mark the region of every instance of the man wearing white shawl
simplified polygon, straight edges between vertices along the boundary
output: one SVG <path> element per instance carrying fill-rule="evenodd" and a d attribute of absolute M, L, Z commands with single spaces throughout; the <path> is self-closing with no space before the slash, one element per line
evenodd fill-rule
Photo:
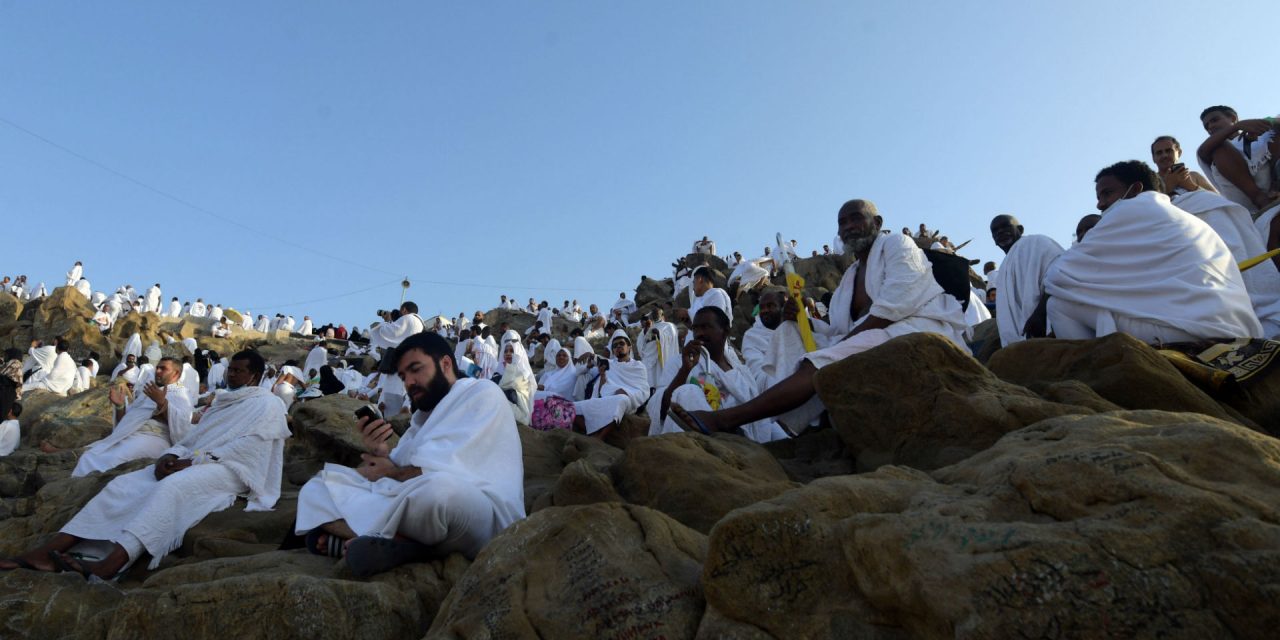
<path fill-rule="evenodd" d="M 0 564 L 0 569 L 26 568 L 47 571 L 61 569 L 111 579 L 145 552 L 153 556 L 148 568 L 155 569 L 166 554 L 179 546 L 186 532 L 210 513 L 231 507 L 238 495 L 248 494 L 247 511 L 271 511 L 279 496 L 283 464 L 284 440 L 290 436 L 281 402 L 256 384 L 265 366 L 260 354 L 247 350 L 234 355 L 227 373 L 230 389 L 218 393 L 197 428 L 163 454 L 154 465 L 115 478 L 47 543 Z M 99 562 L 78 560 L 64 553 L 83 540 L 99 540 L 113 542 L 110 553 Z"/>
<path fill-rule="evenodd" d="M 1193 190 L 1180 193 L 1172 197 L 1172 204 L 1205 222 L 1217 233 L 1230 251 L 1234 260 L 1238 263 L 1266 252 L 1266 245 L 1247 209 L 1209 190 Z M 1242 277 L 1254 310 L 1263 329 L 1263 337 L 1274 340 L 1280 337 L 1280 272 L 1273 261 L 1268 260 L 1242 272 Z"/>
<path fill-rule="evenodd" d="M 1024 228 L 1013 215 L 997 215 L 989 225 L 993 241 L 1006 255 L 998 271 L 998 279 L 991 282 L 998 292 L 996 300 L 996 319 L 1002 345 L 1007 346 L 1028 338 L 1045 337 L 1049 331 L 1046 319 L 1046 300 L 1044 296 L 1044 279 L 1050 267 L 1064 251 L 1056 241 L 1044 235 L 1024 235 Z"/>
<path fill-rule="evenodd" d="M 615 331 L 610 340 L 612 357 L 606 366 L 600 365 L 600 376 L 589 399 L 574 403 L 585 433 L 589 435 L 598 433 L 602 436 L 607 433 L 606 428 L 616 424 L 625 414 L 635 412 L 650 396 L 651 390 L 649 386 L 647 370 L 643 363 L 631 357 L 631 340 L 622 329 Z"/>
<path fill-rule="evenodd" d="M 198 298 L 196 302 L 192 304 L 188 314 L 194 317 L 205 317 L 207 313 L 207 307 L 202 298 Z"/>
<path fill-rule="evenodd" d="M 1206 108 L 1200 115 L 1202 125 L 1209 135 L 1197 150 L 1197 160 L 1209 180 L 1223 196 L 1247 209 L 1251 215 L 1256 215 L 1280 203 L 1273 189 L 1271 170 L 1277 142 L 1272 122 L 1262 119 L 1239 120 L 1235 109 L 1219 105 Z"/>
<path fill-rule="evenodd" d="M 54 349 L 56 355 L 53 360 L 46 365 L 41 363 L 41 369 L 28 377 L 23 385 L 23 391 L 44 390 L 59 395 L 66 395 L 76 380 L 77 366 L 74 360 L 67 351 L 66 343 L 59 339 Z M 47 348 L 39 346 L 39 341 L 33 341 L 31 352 L 33 358 L 40 359 L 35 357 L 37 353 L 44 357 L 47 353 Z"/>
<path fill-rule="evenodd" d="M 86 278 L 82 278 L 74 284 L 74 288 L 87 299 L 90 299 L 92 295 L 92 288 L 90 283 Z"/>
<path fill-rule="evenodd" d="M 77 260 L 73 266 L 66 275 L 66 286 L 76 286 L 78 282 L 82 279 L 83 271 L 83 264 Z"/>
<path fill-rule="evenodd" d="M 91 368 L 92 364 L 91 360 L 86 359 L 82 361 L 76 370 L 76 376 L 68 392 L 73 395 L 87 390 L 91 387 L 93 377 Z"/>
<path fill-rule="evenodd" d="M 122 352 L 122 355 L 126 357 L 130 355 L 137 357 L 142 355 L 142 343 L 140 334 L 135 331 L 128 339 Z"/>
<path fill-rule="evenodd" d="M 264 315 L 260 314 L 258 317 L 253 329 L 262 333 L 268 333 L 270 329 L 270 320 Z"/>
<path fill-rule="evenodd" d="M 400 317 L 393 322 L 383 322 L 370 329 L 368 334 L 370 346 L 386 350 L 394 349 L 404 340 L 409 337 L 425 330 L 425 325 L 418 313 L 418 306 L 413 301 L 406 301 L 399 307 Z"/>
<path fill-rule="evenodd" d="M 1151 344 L 1222 338 L 1262 337 L 1262 330 L 1233 256 L 1218 234 L 1206 223 L 1174 206 L 1157 188 L 1158 178 L 1146 164 L 1135 160 L 1117 163 L 1100 171 L 1094 182 L 1102 218 L 1083 241 L 1073 246 L 1054 263 L 1046 277 L 1045 290 L 1048 295 L 1048 319 L 1058 339 L 1088 339 L 1122 331 Z"/>
<path fill-rule="evenodd" d="M 687 316 L 690 321 L 697 311 L 705 306 L 714 306 L 720 308 L 729 318 L 732 323 L 733 313 L 732 303 L 726 291 L 715 287 L 710 270 L 707 266 L 700 266 L 693 271 L 692 280 L 692 288 L 694 296 Z"/>
<path fill-rule="evenodd" d="M 126 405 L 126 390 L 120 385 L 113 386 L 108 394 L 114 409 L 115 427 L 109 436 L 90 445 L 81 455 L 71 477 L 81 477 L 96 472 L 108 471 L 123 463 L 138 459 L 158 457 L 173 444 L 183 439 L 190 429 L 193 401 L 179 379 L 182 364 L 175 358 L 168 357 L 161 360 L 156 367 L 156 380 L 137 390 L 131 404 Z"/>
<path fill-rule="evenodd" d="M 318 376 L 320 371 L 321 367 L 328 363 L 328 353 L 324 342 L 317 342 L 308 353 L 303 363 L 301 380 L 306 381 Z"/>
<path fill-rule="evenodd" d="M 766 373 L 766 366 L 769 362 L 769 352 L 775 331 L 782 323 L 782 314 L 787 298 L 787 291 L 780 287 L 772 287 L 764 291 L 759 298 L 759 312 L 752 326 L 744 334 L 742 344 L 742 356 L 749 368 L 754 374 L 760 389 L 766 389 L 778 383 L 786 374 L 781 375 Z"/>
<path fill-rule="evenodd" d="M 509 393 L 508 397 L 517 424 L 529 425 L 533 406 L 533 396 L 537 389 L 537 383 L 531 368 L 525 348 L 518 339 L 505 342 L 501 376 L 498 387 Z"/>
<path fill-rule="evenodd" d="M 508 401 L 492 381 L 463 378 L 453 362 L 450 346 L 444 339 L 428 332 L 406 338 L 393 354 L 398 372 L 409 390 L 415 410 L 409 427 L 393 450 L 387 445 L 392 429 L 385 421 L 361 419 L 357 424 L 369 453 L 361 454 L 362 462 L 356 470 L 330 463 L 300 490 L 295 531 L 308 536 L 308 549 L 325 555 L 346 556 L 349 568 L 358 576 L 372 575 L 398 565 L 459 552 L 473 558 L 492 537 L 525 515 L 523 491 L 523 462 L 520 438 Z M 350 540 L 344 551 L 341 539 Z"/>
<path fill-rule="evenodd" d="M 241 327 L 246 330 L 254 330 L 253 317 L 249 311 L 246 310 L 242 312 L 239 312 L 241 316 Z"/>
<path fill-rule="evenodd" d="M 696 314 L 693 321 L 694 338 L 684 348 L 681 355 L 681 364 L 670 385 L 663 391 L 657 407 L 650 403 L 651 410 L 658 415 L 651 417 L 650 435 L 681 432 L 681 428 L 667 416 L 670 405 L 674 402 L 687 410 L 700 410 L 709 411 L 741 405 L 759 395 L 761 389 L 752 373 L 728 344 L 730 326 L 728 317 L 716 307 L 705 307 Z M 742 434 L 752 440 L 761 443 L 788 438 L 787 434 L 771 418 L 740 426 Z"/>
<path fill-rule="evenodd" d="M 216 323 L 222 319 L 224 315 L 224 311 L 220 304 L 214 304 L 210 309 L 208 316 Z"/>
<path fill-rule="evenodd" d="M 158 282 L 148 289 L 145 300 L 145 306 L 143 311 L 157 313 L 161 313 L 161 293 L 160 284 Z"/>
<path fill-rule="evenodd" d="M 137 369 L 136 356 L 130 354 L 125 356 L 113 370 L 109 379 L 110 382 L 114 382 L 118 377 L 128 372 L 133 372 L 134 376 L 134 380 L 130 381 L 131 384 L 136 381 Z"/>
<path fill-rule="evenodd" d="M 945 292 L 934 279 L 929 261 L 913 239 L 898 233 L 881 234 L 883 220 L 873 202 L 866 200 L 850 200 L 838 212 L 839 233 L 847 254 L 856 258 L 843 277 L 831 300 L 830 323 L 813 322 L 817 350 L 806 354 L 794 321 L 797 311 L 792 300 L 787 301 L 783 322 L 774 333 L 769 360 L 777 375 L 790 374 L 749 402 L 718 411 L 687 411 L 673 402 L 668 415 L 684 428 L 706 432 L 727 431 L 771 417 L 794 430 L 802 429 L 821 413 L 822 406 L 817 397 L 812 377 L 820 368 L 875 347 L 897 336 L 920 332 L 936 332 L 967 352 L 963 337 L 964 314 L 955 298 Z"/>
<path fill-rule="evenodd" d="M 313 323 L 309 316 L 305 316 L 298 330 L 299 335 L 310 336 L 313 334 Z"/>

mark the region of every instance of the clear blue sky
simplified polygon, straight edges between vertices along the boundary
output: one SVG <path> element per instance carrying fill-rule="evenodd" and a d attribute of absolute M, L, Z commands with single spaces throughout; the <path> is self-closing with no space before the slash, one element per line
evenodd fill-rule
<path fill-rule="evenodd" d="M 1129 157 L 1149 161 L 1148 144 L 1159 133 L 1178 136 L 1189 155 L 1204 136 L 1197 117 L 1204 106 L 1228 103 L 1250 118 L 1280 113 L 1273 71 L 1246 75 L 1254 61 L 1274 67 L 1277 51 L 1249 25 L 1270 24 L 1274 3 L 954 2 L 325 2 L 109 3 L 10 1 L 0 7 L 0 117 L 213 215 L 174 201 L 0 122 L 0 207 L 7 232 L 0 273 L 57 283 L 76 258 L 97 290 L 160 282 L 168 296 L 365 325 L 375 309 L 396 304 L 402 274 L 416 281 L 409 294 L 426 313 L 488 310 L 501 294 L 608 304 L 645 274 L 662 277 L 695 239 L 709 233 L 721 249 L 756 256 L 778 231 L 797 239 L 804 255 L 832 239 L 838 205 L 855 196 L 877 201 L 890 229 L 926 222 L 959 242 L 974 237 L 970 258 L 998 259 L 986 226 L 995 213 L 1015 213 L 1029 230 L 1069 243 L 1076 219 L 1094 209 L 1092 177 L 1103 165 Z"/>

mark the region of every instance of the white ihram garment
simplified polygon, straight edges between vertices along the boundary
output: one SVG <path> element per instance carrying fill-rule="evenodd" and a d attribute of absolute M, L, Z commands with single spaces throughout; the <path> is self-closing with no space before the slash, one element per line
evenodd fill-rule
<path fill-rule="evenodd" d="M 1115 203 L 1082 241 L 1069 249 L 1051 266 L 1044 285 L 1049 296 L 1049 319 L 1059 339 L 1087 339 L 1121 331 L 1150 343 L 1222 338 L 1262 337 L 1262 328 L 1254 312 L 1240 272 L 1228 247 L 1208 224 L 1172 205 L 1166 195 L 1147 191 Z"/>
<path fill-rule="evenodd" d="M 459 379 L 432 412 L 414 412 L 409 427 L 389 456 L 396 465 L 418 467 L 423 474 L 403 482 L 386 477 L 371 483 L 353 469 L 330 463 L 300 490 L 295 531 L 300 535 L 329 522 L 344 520 L 354 533 L 388 538 L 401 534 L 444 553 L 457 551 L 473 558 L 494 535 L 525 516 L 523 488 L 523 458 L 519 434 L 508 402 L 498 387 L 489 380 Z"/>
<path fill-rule="evenodd" d="M 1266 252 L 1265 239 L 1260 235 L 1248 210 L 1218 194 L 1203 189 L 1179 195 L 1172 200 L 1173 205 L 1195 216 L 1210 226 L 1224 242 L 1230 251 L 1234 260 L 1238 263 Z M 1263 327 L 1263 336 L 1273 340 L 1280 336 L 1280 272 L 1273 261 L 1267 260 L 1241 274 L 1256 316 Z"/>
<path fill-rule="evenodd" d="M 584 418 L 586 433 L 591 434 L 613 422 L 620 420 L 625 414 L 635 412 L 650 396 L 647 370 L 642 362 L 632 359 L 624 362 L 611 358 L 606 375 L 606 383 L 596 386 L 592 398 L 574 403 L 577 413 Z"/>
<path fill-rule="evenodd" d="M 701 375 L 713 379 L 720 396 L 720 410 L 741 405 L 759 395 L 762 390 L 752 372 L 730 346 L 725 345 L 725 358 L 730 366 L 729 370 L 724 370 L 707 358 L 705 353 L 694 370 L 693 375 Z M 688 411 L 709 411 L 713 410 L 702 386 L 684 381 L 673 381 L 672 384 L 680 384 L 672 393 L 670 402 Z M 787 433 L 771 418 L 741 426 L 742 434 L 751 440 L 761 443 L 788 438 Z M 655 393 L 649 404 L 651 422 L 650 435 L 682 432 L 669 415 L 659 423 L 657 417 L 661 411 L 661 396 L 665 390 L 661 393 Z"/>
<path fill-rule="evenodd" d="M 60 395 L 66 395 L 76 380 L 77 372 L 77 365 L 68 353 L 64 352 L 56 355 L 51 367 L 47 371 L 43 370 L 34 373 L 23 385 L 23 391 L 44 390 Z"/>
<path fill-rule="evenodd" d="M 405 339 L 425 330 L 425 325 L 416 312 L 400 316 L 395 322 L 383 322 L 370 329 L 368 334 L 370 346 L 375 348 L 390 349 L 397 347 Z"/>
<path fill-rule="evenodd" d="M 210 513 L 231 507 L 237 495 L 248 493 L 247 511 L 270 511 L 278 499 L 282 474 L 284 441 L 289 435 L 282 403 L 267 391 L 258 387 L 246 387 L 219 392 L 197 428 L 166 452 L 193 461 L 193 465 L 157 481 L 151 466 L 115 478 L 62 528 L 60 532 L 90 540 L 106 540 L 122 544 L 133 562 L 144 549 L 153 556 L 149 568 L 156 569 L 165 555 L 180 545 L 186 532 Z"/>
<path fill-rule="evenodd" d="M 192 402 L 188 396 L 187 389 L 180 383 L 176 382 L 165 387 L 167 404 L 166 424 L 154 419 L 153 415 L 158 407 L 139 387 L 135 394 L 135 398 L 109 436 L 92 444 L 81 455 L 71 477 L 82 477 L 95 472 L 108 471 L 123 463 L 138 459 L 158 457 L 173 444 L 183 439 L 191 430 Z"/>
<path fill-rule="evenodd" d="M 996 318 L 1002 345 L 1007 346 L 1024 340 L 1023 328 L 1043 297 L 1045 277 L 1053 263 L 1064 253 L 1064 249 L 1053 239 L 1043 235 L 1024 235 L 1013 244 L 1000 267 L 997 278 L 993 283 L 997 290 L 996 307 Z"/>

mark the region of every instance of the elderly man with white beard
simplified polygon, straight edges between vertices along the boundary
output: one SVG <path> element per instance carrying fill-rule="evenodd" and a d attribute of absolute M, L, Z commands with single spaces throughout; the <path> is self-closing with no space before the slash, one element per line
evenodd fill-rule
<path fill-rule="evenodd" d="M 523 490 L 523 462 L 520 438 L 509 402 L 497 385 L 488 380 L 465 378 L 454 363 L 452 349 L 445 339 L 429 331 L 407 337 L 391 355 L 415 409 L 408 428 L 393 450 L 388 444 L 392 426 L 383 420 L 361 417 L 357 425 L 368 453 L 361 454 L 362 463 L 355 469 L 330 463 L 300 490 L 295 531 L 307 536 L 307 548 L 316 554 L 347 558 L 348 567 L 358 576 L 368 576 L 403 564 L 459 552 L 472 559 L 498 532 L 525 516 Z"/>
<path fill-rule="evenodd" d="M 867 200 L 850 200 L 838 212 L 839 235 L 847 253 L 856 259 L 845 273 L 831 300 L 830 324 L 814 323 L 819 349 L 805 354 L 794 321 L 797 312 L 794 301 L 788 297 L 783 324 L 776 330 L 769 350 L 779 372 L 789 368 L 795 372 L 745 403 L 718 411 L 688 411 L 673 402 L 668 415 L 682 428 L 707 433 L 733 430 L 771 417 L 794 431 L 805 427 L 824 410 L 814 388 L 813 376 L 820 368 L 875 347 L 895 337 L 918 332 L 939 333 L 967 352 L 963 336 L 966 325 L 963 312 L 955 298 L 945 292 L 933 277 L 930 262 L 911 238 L 899 233 L 881 234 L 883 221 L 874 204 Z"/>

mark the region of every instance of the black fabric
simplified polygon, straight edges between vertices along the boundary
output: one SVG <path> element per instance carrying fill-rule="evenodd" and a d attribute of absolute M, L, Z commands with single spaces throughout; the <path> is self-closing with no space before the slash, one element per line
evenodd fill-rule
<path fill-rule="evenodd" d="M 958 255 L 930 249 L 923 250 L 931 263 L 934 278 L 944 291 L 954 296 L 961 305 L 962 309 L 967 311 L 971 291 L 969 275 L 970 268 L 968 260 Z"/>

